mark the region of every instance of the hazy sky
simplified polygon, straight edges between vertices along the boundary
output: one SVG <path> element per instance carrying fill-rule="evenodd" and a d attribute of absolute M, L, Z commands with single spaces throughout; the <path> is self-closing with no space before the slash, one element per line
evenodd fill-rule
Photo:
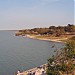
<path fill-rule="evenodd" d="M 0 0 L 0 30 L 9 29 L 23 29 L 28 28 L 43 27 L 49 27 L 51 25 L 67 25 L 69 23 L 74 24 L 74 19 L 75 15 L 74 14 L 75 11 L 74 8 L 75 10 L 74 5 L 75 7 L 74 2 L 74 0 Z"/>

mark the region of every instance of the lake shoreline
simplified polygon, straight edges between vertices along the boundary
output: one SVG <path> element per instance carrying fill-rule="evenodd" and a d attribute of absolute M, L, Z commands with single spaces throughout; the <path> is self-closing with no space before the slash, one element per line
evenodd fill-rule
<path fill-rule="evenodd" d="M 59 39 L 52 39 L 42 38 L 38 38 L 35 36 L 27 35 L 29 36 L 22 36 L 24 37 L 32 39 L 44 41 L 55 42 L 63 43 L 64 42 L 60 40 L 67 40 L 69 38 Z"/>
<path fill-rule="evenodd" d="M 41 38 L 37 38 L 34 36 L 33 36 L 27 35 L 29 36 L 24 36 L 22 37 L 32 39 L 44 41 L 54 42 L 63 43 L 62 41 L 58 41 L 61 39 L 51 39 Z M 28 70 L 21 72 L 20 74 L 26 75 L 30 72 L 32 73 L 37 71 L 39 69 L 36 67 L 34 68 L 32 68 Z M 42 64 L 44 65 L 40 65 L 40 67 L 45 67 L 46 69 L 47 64 Z M 46 70 L 43 71 L 46 73 Z M 66 39 L 67 39 L 67 38 L 66 37 Z M 18 74 L 18 75 L 19 75 L 19 74 Z"/>

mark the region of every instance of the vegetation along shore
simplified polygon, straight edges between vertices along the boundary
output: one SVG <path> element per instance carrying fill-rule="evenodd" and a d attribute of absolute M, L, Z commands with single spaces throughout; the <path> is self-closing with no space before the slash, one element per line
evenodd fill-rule
<path fill-rule="evenodd" d="M 54 41 L 59 42 L 64 41 L 69 38 L 75 35 L 75 25 L 69 24 L 66 26 L 62 26 L 54 27 L 56 26 L 51 26 L 48 28 L 40 28 L 26 29 L 20 30 L 14 34 L 17 36 L 22 36 L 35 39 L 43 40 Z"/>
<path fill-rule="evenodd" d="M 48 28 L 36 28 L 32 29 L 20 30 L 14 35 L 19 36 L 21 36 L 19 35 L 26 37 L 35 39 L 44 40 L 52 41 L 65 42 L 65 44 L 64 48 L 63 48 L 59 50 L 56 49 L 55 55 L 54 55 L 50 58 L 47 60 L 47 63 L 38 67 L 25 71 L 21 73 L 16 74 L 19 75 L 75 75 L 75 25 L 67 24 L 69 25 L 62 27 L 63 26 L 54 27 L 56 26 L 51 26 Z M 55 47 L 54 45 L 53 48 Z"/>

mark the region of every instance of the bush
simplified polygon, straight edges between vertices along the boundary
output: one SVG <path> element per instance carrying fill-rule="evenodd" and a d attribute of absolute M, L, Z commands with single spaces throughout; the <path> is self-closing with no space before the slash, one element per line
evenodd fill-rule
<path fill-rule="evenodd" d="M 58 53 L 58 55 L 57 54 L 53 58 L 48 59 L 48 66 L 47 66 L 47 71 L 46 72 L 47 72 L 47 75 L 61 75 L 59 74 L 59 71 L 64 72 L 66 73 L 67 72 L 68 73 L 68 72 L 72 72 L 74 69 L 75 66 L 73 65 L 73 61 L 72 60 L 74 58 L 75 55 L 75 41 L 74 40 L 68 40 L 68 42 L 65 44 L 65 46 L 62 51 L 60 50 L 60 53 Z M 52 62 L 55 62 L 55 65 L 51 66 L 52 65 Z M 59 61 L 60 65 L 57 65 L 57 61 Z M 59 56 L 58 58 L 55 57 Z M 61 54 L 60 53 L 61 53 Z M 60 54 L 60 55 L 59 55 Z"/>

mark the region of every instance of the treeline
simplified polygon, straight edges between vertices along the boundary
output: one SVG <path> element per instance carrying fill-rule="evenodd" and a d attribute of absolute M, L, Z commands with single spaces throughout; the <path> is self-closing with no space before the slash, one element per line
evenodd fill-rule
<path fill-rule="evenodd" d="M 19 30 L 19 32 L 15 35 L 23 35 L 28 34 L 41 35 L 52 35 L 56 36 L 65 35 L 75 35 L 75 25 L 71 24 L 66 25 L 68 26 L 61 26 L 55 27 L 57 26 L 51 26 L 48 28 L 35 28 L 31 29 Z"/>

